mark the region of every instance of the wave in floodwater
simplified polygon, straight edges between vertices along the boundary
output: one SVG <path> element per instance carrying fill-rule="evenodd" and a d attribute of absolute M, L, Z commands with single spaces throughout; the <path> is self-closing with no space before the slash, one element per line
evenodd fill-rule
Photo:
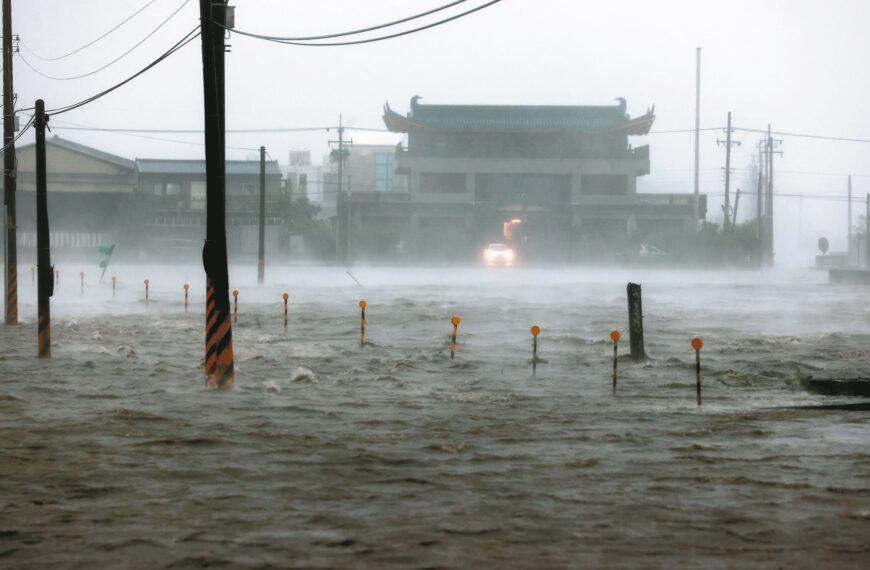
<path fill-rule="evenodd" d="M 35 287 L 20 283 L 22 326 L 0 328 L 0 567 L 86 567 L 523 568 L 736 566 L 865 568 L 870 558 L 870 419 L 863 413 L 795 408 L 843 400 L 807 394 L 801 387 L 806 378 L 870 377 L 870 318 L 865 289 L 829 286 L 825 274 L 810 271 L 718 272 L 601 270 L 351 269 L 359 285 L 340 268 L 270 268 L 265 286 L 256 286 L 256 267 L 232 268 L 231 286 L 239 290 L 239 319 L 233 330 L 238 388 L 228 393 L 203 390 L 204 288 L 199 267 L 113 266 L 119 287 L 97 283 L 93 268 L 61 265 L 62 280 L 52 303 L 53 359 L 36 359 Z M 625 284 L 630 280 L 643 284 L 647 362 L 620 359 L 618 389 L 611 388 L 611 329 L 626 331 Z M 695 404 L 694 355 L 688 341 L 702 336 L 703 406 Z M 450 317 L 462 316 L 456 360 L 449 360 Z M 530 325 L 540 325 L 540 362 L 532 374 Z M 367 300 L 367 346 L 359 347 L 359 299 Z M 290 330 L 284 334 L 281 293 L 290 293 Z M 182 285 L 191 283 L 190 311 L 184 312 Z M 78 271 L 94 273 L 80 290 Z M 144 278 L 150 279 L 148 304 L 144 303 Z"/>

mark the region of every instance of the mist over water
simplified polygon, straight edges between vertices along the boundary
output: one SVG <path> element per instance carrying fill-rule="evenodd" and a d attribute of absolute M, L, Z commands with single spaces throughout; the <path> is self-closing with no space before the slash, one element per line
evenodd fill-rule
<path fill-rule="evenodd" d="M 846 569 L 866 566 L 870 523 L 870 426 L 864 413 L 798 409 L 793 407 L 844 400 L 808 394 L 801 379 L 870 376 L 870 318 L 863 289 L 828 285 L 826 273 L 807 270 L 753 272 L 554 268 L 350 268 L 359 285 L 340 267 L 267 268 L 266 286 L 257 287 L 255 266 L 231 267 L 230 286 L 239 290 L 239 322 L 233 327 L 238 389 L 222 393 L 203 390 L 204 283 L 199 266 L 111 266 L 102 285 L 93 266 L 64 265 L 52 305 L 53 359 L 36 360 L 35 287 L 21 274 L 21 327 L 0 327 L 0 481 L 0 554 L 5 566 L 27 568 L 77 560 L 82 567 L 113 568 L 123 559 L 135 567 L 440 567 L 715 566 L 805 566 L 814 561 Z M 620 360 L 617 392 L 611 388 L 611 329 L 623 331 L 620 354 L 628 354 L 626 282 L 642 283 L 648 362 Z M 703 406 L 695 405 L 693 336 L 703 337 Z M 462 316 L 456 361 L 449 361 L 450 317 Z M 540 364 L 532 375 L 530 327 L 540 325 Z M 359 299 L 367 300 L 367 346 L 359 347 Z M 290 293 L 290 331 L 284 334 L 281 293 Z M 191 284 L 190 311 L 184 314 L 182 285 Z M 150 279 L 149 304 L 144 303 L 144 278 Z M 118 276 L 117 296 L 112 297 L 111 274 Z M 78 271 L 87 271 L 83 295 Z"/>

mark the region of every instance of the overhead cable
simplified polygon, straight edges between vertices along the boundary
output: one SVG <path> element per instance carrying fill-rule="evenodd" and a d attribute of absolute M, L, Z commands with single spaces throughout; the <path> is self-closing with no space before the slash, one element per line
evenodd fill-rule
<path fill-rule="evenodd" d="M 179 12 L 190 0 L 184 0 L 180 6 L 165 19 L 160 24 L 141 40 L 126 51 L 111 61 L 95 70 L 82 74 L 70 76 L 54 76 L 43 72 L 35 67 L 19 52 L 18 56 L 26 66 L 39 75 L 46 78 L 60 81 L 73 80 L 91 76 L 102 71 L 116 63 L 125 57 L 149 39 L 155 34 Z"/>
<path fill-rule="evenodd" d="M 119 28 L 124 24 L 153 4 L 157 0 L 151 0 L 143 6 L 109 30 L 98 37 L 82 46 L 62 55 L 54 57 L 45 57 L 38 54 L 28 47 L 24 42 L 20 42 L 21 46 L 35 57 L 44 61 L 55 61 L 66 58 L 87 48 L 103 39 Z"/>
<path fill-rule="evenodd" d="M 259 34 L 255 34 L 234 28 L 228 31 L 245 36 L 281 44 L 312 47 L 330 47 L 354 45 L 370 43 L 392 39 L 422 31 L 442 25 L 479 11 L 500 2 L 502 0 L 490 0 L 490 1 L 474 8 L 447 18 L 432 23 L 396 33 L 366 39 L 337 42 L 328 42 L 310 43 L 299 41 L 286 40 L 276 36 L 271 36 Z M 333 36 L 334 37 L 348 34 L 338 34 Z"/>

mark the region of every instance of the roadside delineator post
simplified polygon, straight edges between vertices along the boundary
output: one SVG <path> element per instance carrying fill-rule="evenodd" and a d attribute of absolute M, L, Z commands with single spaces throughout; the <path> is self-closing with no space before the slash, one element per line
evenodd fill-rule
<path fill-rule="evenodd" d="M 146 306 L 149 302 L 149 286 L 150 282 L 149 278 L 144 280 L 145 290 L 145 300 Z"/>
<path fill-rule="evenodd" d="M 451 354 L 450 358 L 454 361 L 457 345 L 457 341 L 458 327 L 461 321 L 460 316 L 454 316 L 451 320 L 453 327 L 451 343 L 450 348 Z"/>
<path fill-rule="evenodd" d="M 533 356 L 532 361 L 533 375 L 536 371 L 536 367 L 538 360 L 538 342 L 537 338 L 541 331 L 540 326 L 534 325 L 536 326 L 532 326 L 530 331 L 533 337 Z"/>
<path fill-rule="evenodd" d="M 238 297 L 239 293 L 238 290 L 233 290 L 232 294 L 234 298 L 234 302 L 233 321 L 234 323 L 237 322 L 238 314 Z"/>
<path fill-rule="evenodd" d="M 185 283 L 184 285 L 183 283 L 184 295 L 184 308 L 186 314 L 188 311 L 188 298 L 189 284 Z"/>
<path fill-rule="evenodd" d="M 84 290 L 84 272 L 80 272 L 81 289 L 81 293 L 83 296 Z"/>
<path fill-rule="evenodd" d="M 621 337 L 620 332 L 615 330 L 610 333 L 610 337 L 613 342 L 613 352 L 612 375 L 612 382 L 613 388 L 615 391 L 617 384 L 617 363 L 618 347 L 618 343 Z"/>
<path fill-rule="evenodd" d="M 359 301 L 359 306 L 361 310 L 361 327 L 360 342 L 360 346 L 365 346 L 366 341 L 365 334 L 366 318 L 365 314 L 367 303 L 364 299 Z"/>
<path fill-rule="evenodd" d="M 115 296 L 116 290 L 116 276 L 112 276 L 112 287 L 113 297 Z"/>
<path fill-rule="evenodd" d="M 701 371 L 700 352 L 704 342 L 699 338 L 695 337 L 691 342 L 691 344 L 696 353 L 696 388 L 697 404 L 700 406 L 702 402 L 701 389 Z"/>
<path fill-rule="evenodd" d="M 284 327 L 283 329 L 285 333 L 288 331 L 288 302 L 289 296 L 286 292 L 282 295 L 284 303 Z"/>

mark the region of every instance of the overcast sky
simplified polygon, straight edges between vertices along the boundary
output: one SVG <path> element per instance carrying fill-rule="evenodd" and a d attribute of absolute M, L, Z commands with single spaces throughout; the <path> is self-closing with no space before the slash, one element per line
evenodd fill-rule
<path fill-rule="evenodd" d="M 859 0 L 650 1 L 646 0 L 505 0 L 473 15 L 417 34 L 374 44 L 334 48 L 285 46 L 233 35 L 227 61 L 227 128 L 316 127 L 335 125 L 341 113 L 347 125 L 380 128 L 383 103 L 404 114 L 413 95 L 423 96 L 423 103 L 607 105 L 624 96 L 633 117 L 656 105 L 655 131 L 690 129 L 694 126 L 695 47 L 702 47 L 702 127 L 724 127 L 727 111 L 732 111 L 734 126 L 813 134 L 870 139 L 870 40 L 867 33 L 870 2 Z M 146 65 L 198 24 L 198 0 L 157 0 L 107 38 L 72 56 L 52 62 L 38 59 L 66 54 L 97 37 L 149 2 L 145 0 L 13 0 L 14 31 L 22 41 L 21 55 L 42 73 L 62 77 L 84 74 L 105 65 L 144 38 L 181 5 L 180 11 L 138 48 L 103 71 L 81 79 L 58 81 L 39 76 L 17 56 L 14 67 L 18 107 L 28 107 L 40 96 L 49 109 L 74 102 L 110 86 Z M 201 54 L 198 40 L 131 83 L 88 106 L 53 118 L 51 125 L 136 128 L 198 128 L 202 127 Z M 361 28 L 429 9 L 448 0 L 236 0 L 236 27 L 241 30 L 278 35 L 318 34 Z M 782 136 L 784 156 L 776 162 L 778 193 L 845 196 L 847 174 L 852 173 L 855 195 L 870 193 L 870 143 L 840 142 Z M 782 197 L 777 199 L 777 246 L 780 262 L 809 263 L 819 236 L 828 236 L 834 250 L 845 248 L 846 203 Z M 633 145 L 651 144 L 652 174 L 639 180 L 640 192 L 692 192 L 693 133 L 675 133 L 633 138 Z M 57 130 L 52 133 L 127 157 L 202 157 L 201 135 L 167 134 L 153 136 L 189 142 L 181 144 L 125 135 Z M 290 149 L 310 148 L 316 161 L 327 151 L 328 132 L 228 136 L 228 146 L 265 147 L 283 164 Z M 722 132 L 703 132 L 701 150 L 701 191 L 711 194 L 709 219 L 718 221 L 723 187 L 724 149 L 715 145 Z M 760 134 L 737 132 L 734 136 L 743 143 L 732 155 L 734 188 L 750 186 L 746 173 Z M 231 148 L 227 158 L 246 158 L 250 151 Z M 470 0 L 448 13 L 481 4 L 485 0 Z M 865 205 L 855 202 L 855 221 Z"/>

